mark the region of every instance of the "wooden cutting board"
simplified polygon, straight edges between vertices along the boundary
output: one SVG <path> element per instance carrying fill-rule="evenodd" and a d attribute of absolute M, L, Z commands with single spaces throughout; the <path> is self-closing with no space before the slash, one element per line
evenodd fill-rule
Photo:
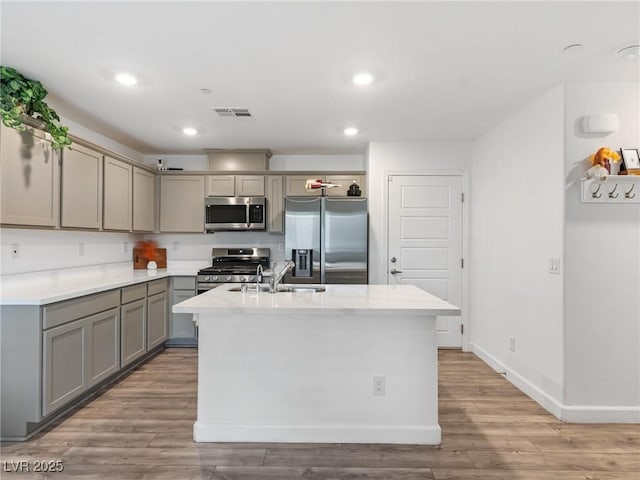
<path fill-rule="evenodd" d="M 133 261 L 134 269 L 147 269 L 147 261 L 141 257 L 141 253 L 142 249 L 134 248 L 133 251 Z M 156 262 L 158 268 L 167 268 L 166 248 L 158 248 L 156 253 L 158 253 Z"/>

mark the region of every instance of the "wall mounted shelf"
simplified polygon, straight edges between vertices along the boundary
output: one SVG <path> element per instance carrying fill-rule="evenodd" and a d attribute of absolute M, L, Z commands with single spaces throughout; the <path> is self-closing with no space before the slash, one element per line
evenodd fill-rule
<path fill-rule="evenodd" d="M 640 176 L 636 175 L 611 175 L 600 179 L 596 178 L 581 180 L 581 201 L 584 203 L 605 203 L 628 204 L 640 204 Z"/>

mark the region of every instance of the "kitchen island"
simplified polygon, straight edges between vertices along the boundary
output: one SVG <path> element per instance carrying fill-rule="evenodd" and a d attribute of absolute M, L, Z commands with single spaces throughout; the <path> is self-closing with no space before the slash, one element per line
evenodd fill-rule
<path fill-rule="evenodd" d="M 458 308 L 414 286 L 362 285 L 326 285 L 321 293 L 310 290 L 273 293 L 240 290 L 236 284 L 225 285 L 175 305 L 174 313 L 192 313 L 199 327 L 198 390 L 197 420 L 194 426 L 194 441 L 199 442 L 291 442 L 440 444 L 441 436 L 438 417 L 436 315 L 460 315 Z"/>

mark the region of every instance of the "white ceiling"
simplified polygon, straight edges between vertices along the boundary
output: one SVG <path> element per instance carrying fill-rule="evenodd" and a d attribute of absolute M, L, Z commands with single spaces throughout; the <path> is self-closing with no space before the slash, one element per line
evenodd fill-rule
<path fill-rule="evenodd" d="M 614 54 L 624 46 L 640 43 L 640 1 L 428 2 L 183 2 L 177 1 L 111 2 L 1 1 L 1 62 L 46 85 L 54 106 L 63 115 L 143 153 L 201 153 L 203 148 L 270 148 L 275 153 L 360 153 L 369 141 L 468 140 L 479 136 L 535 97 L 562 81 L 639 80 L 638 59 L 623 61 Z M 246 107 L 255 115 L 253 119 L 221 119 L 211 107 Z M 374 72 L 380 80 L 365 89 L 349 83 L 350 75 L 363 68 Z M 113 82 L 115 71 L 127 70 L 141 77 L 142 83 L 129 89 Z M 346 138 L 341 131 L 349 124 L 361 129 L 357 137 Z M 197 127 L 201 132 L 193 138 L 180 133 L 185 124 Z M 577 52 L 563 53 L 564 47 L 577 42 L 585 46 Z M 200 94 L 201 87 L 213 90 L 211 95 Z"/>

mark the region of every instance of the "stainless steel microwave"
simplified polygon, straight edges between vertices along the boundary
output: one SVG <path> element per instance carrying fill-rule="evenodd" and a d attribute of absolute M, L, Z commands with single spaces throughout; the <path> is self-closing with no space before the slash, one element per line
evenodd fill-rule
<path fill-rule="evenodd" d="M 266 201 L 264 197 L 209 197 L 205 199 L 205 229 L 208 232 L 223 231 L 264 231 L 266 224 Z"/>

